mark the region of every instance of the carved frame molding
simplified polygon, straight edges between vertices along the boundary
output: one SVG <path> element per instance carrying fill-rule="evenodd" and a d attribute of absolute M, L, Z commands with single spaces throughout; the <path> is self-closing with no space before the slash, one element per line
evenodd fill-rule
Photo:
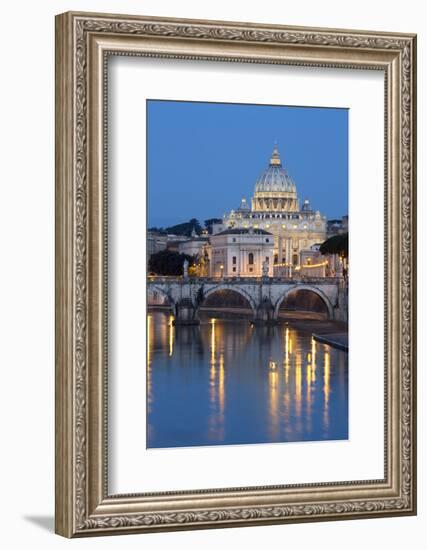
<path fill-rule="evenodd" d="M 415 35 L 288 27 L 225 22 L 183 20 L 70 12 L 56 17 L 56 411 L 56 532 L 67 537 L 152 531 L 415 514 L 416 507 L 415 336 L 416 281 L 415 276 L 415 198 L 416 39 Z M 106 325 L 106 142 L 107 60 L 109 55 L 128 55 L 253 63 L 293 64 L 307 66 L 381 70 L 385 72 L 386 254 L 386 369 L 385 479 L 359 482 L 310 484 L 297 486 L 259 487 L 108 496 L 107 480 Z"/>

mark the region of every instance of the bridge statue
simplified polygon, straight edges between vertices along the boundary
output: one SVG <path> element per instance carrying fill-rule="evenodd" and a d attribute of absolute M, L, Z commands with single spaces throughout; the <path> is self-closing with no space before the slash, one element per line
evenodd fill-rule
<path fill-rule="evenodd" d="M 269 273 L 269 265 L 267 261 L 265 259 L 262 264 L 262 276 L 264 277 L 268 277 Z"/>
<path fill-rule="evenodd" d="M 188 276 L 188 271 L 189 263 L 187 259 L 185 259 L 183 263 L 183 274 L 184 278 L 187 278 Z"/>

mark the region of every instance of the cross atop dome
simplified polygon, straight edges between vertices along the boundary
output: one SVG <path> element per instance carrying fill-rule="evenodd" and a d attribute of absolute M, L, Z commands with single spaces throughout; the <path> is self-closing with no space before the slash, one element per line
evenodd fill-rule
<path fill-rule="evenodd" d="M 270 159 L 270 165 L 272 165 L 281 166 L 281 162 L 279 154 L 277 142 L 275 142 L 273 151 L 272 155 Z"/>

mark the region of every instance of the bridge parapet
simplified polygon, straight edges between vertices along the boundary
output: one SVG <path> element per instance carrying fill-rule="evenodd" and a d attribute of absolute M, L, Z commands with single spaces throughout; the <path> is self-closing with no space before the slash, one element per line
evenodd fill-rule
<path fill-rule="evenodd" d="M 329 319 L 347 320 L 347 303 L 345 283 L 342 278 L 300 278 L 238 277 L 215 278 L 207 277 L 148 277 L 148 289 L 162 293 L 166 298 L 174 312 L 175 322 L 185 324 L 194 324 L 198 322 L 198 313 L 200 307 L 209 295 L 222 290 L 231 290 L 239 293 L 251 306 L 253 313 L 253 321 L 270 322 L 277 320 L 282 302 L 287 299 L 290 293 L 300 290 L 310 291 L 318 295 L 326 305 Z"/>
<path fill-rule="evenodd" d="M 292 284 L 296 285 L 301 284 L 321 284 L 326 285 L 337 284 L 343 279 L 336 277 L 318 277 L 302 278 L 262 277 L 197 277 L 153 276 L 148 276 L 148 283 L 159 284 L 159 283 L 166 284 L 201 284 L 206 283 L 211 284 L 215 283 L 238 284 L 251 284 L 255 285 L 268 284 Z"/>

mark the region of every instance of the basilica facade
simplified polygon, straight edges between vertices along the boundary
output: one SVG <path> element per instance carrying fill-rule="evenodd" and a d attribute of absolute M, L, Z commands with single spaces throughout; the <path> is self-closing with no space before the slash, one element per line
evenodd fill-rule
<path fill-rule="evenodd" d="M 301 206 L 295 183 L 282 165 L 277 146 L 275 146 L 268 165 L 256 182 L 253 195 L 250 204 L 243 198 L 239 208 L 224 215 L 222 223 L 214 224 L 212 228 L 214 236 L 233 229 L 252 230 L 262 230 L 271 234 L 273 238 L 272 251 L 272 265 L 269 270 L 285 272 L 291 276 L 292 271 L 301 269 L 302 251 L 310 251 L 317 245 L 325 241 L 327 236 L 327 225 L 326 218 L 312 209 L 309 200 L 305 199 Z M 218 240 L 214 238 L 210 241 L 215 249 L 213 241 Z"/>

